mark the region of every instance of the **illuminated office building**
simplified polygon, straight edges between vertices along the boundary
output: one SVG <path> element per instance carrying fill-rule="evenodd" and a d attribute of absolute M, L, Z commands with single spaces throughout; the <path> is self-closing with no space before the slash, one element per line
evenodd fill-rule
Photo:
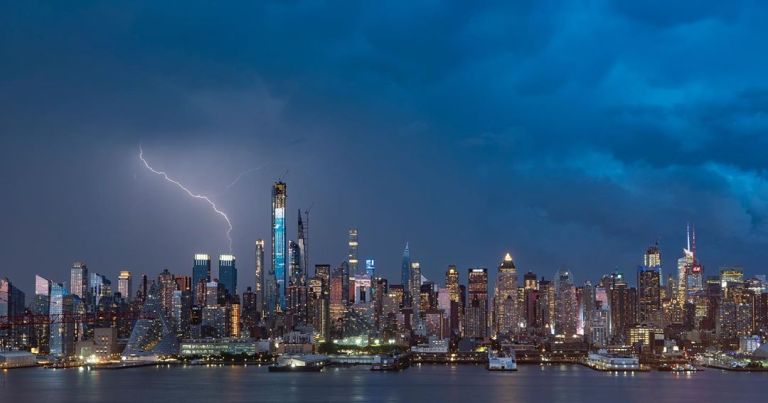
<path fill-rule="evenodd" d="M 468 271 L 468 290 L 467 305 L 465 309 L 465 326 L 464 333 L 465 337 L 480 339 L 486 339 L 488 329 L 487 322 L 488 312 L 487 314 L 488 299 L 488 277 L 486 268 L 470 268 Z"/>
<path fill-rule="evenodd" d="M 659 246 L 657 241 L 655 244 L 648 247 L 643 257 L 643 266 L 651 268 L 657 268 L 658 274 L 659 272 L 660 283 L 663 287 L 663 281 L 664 281 L 662 268 L 661 267 L 661 255 Z"/>
<path fill-rule="evenodd" d="M 211 260 L 209 255 L 205 254 L 194 254 L 193 268 L 192 285 L 195 296 L 195 304 L 202 305 L 204 300 L 205 290 L 205 284 L 211 280 L 210 271 L 211 273 Z"/>
<path fill-rule="evenodd" d="M 638 295 L 638 322 L 642 324 L 645 323 L 652 323 L 658 325 L 662 324 L 661 316 L 662 312 L 661 297 L 660 271 L 659 270 L 660 266 L 640 266 L 637 273 Z"/>
<path fill-rule="evenodd" d="M 556 293 L 555 297 L 556 301 L 555 322 L 555 333 L 559 335 L 570 337 L 577 334 L 578 322 L 578 302 L 576 294 L 576 290 L 571 273 L 565 270 L 557 272 L 555 279 L 556 285 L 555 284 Z"/>
<path fill-rule="evenodd" d="M 508 335 L 516 333 L 519 321 L 518 315 L 517 292 L 517 270 L 510 254 L 508 252 L 499 266 L 496 280 L 496 284 L 494 292 L 494 335 L 504 334 Z"/>
<path fill-rule="evenodd" d="M 102 297 L 111 297 L 112 295 L 111 281 L 104 276 L 98 273 L 91 273 L 89 282 L 90 288 L 89 296 L 91 298 L 89 302 L 92 306 L 98 305 Z"/>
<path fill-rule="evenodd" d="M 119 274 L 118 279 L 118 291 L 121 295 L 123 299 L 130 302 L 133 298 L 133 288 L 131 272 L 126 270 L 122 270 Z"/>
<path fill-rule="evenodd" d="M 237 294 L 237 273 L 235 256 L 230 254 L 224 254 L 219 256 L 219 282 L 223 285 L 225 292 L 229 298 L 234 298 Z"/>
<path fill-rule="evenodd" d="M 75 262 L 71 268 L 70 281 L 70 290 L 69 294 L 78 296 L 81 300 L 88 301 L 89 282 L 88 271 L 86 264 L 81 262 Z"/>

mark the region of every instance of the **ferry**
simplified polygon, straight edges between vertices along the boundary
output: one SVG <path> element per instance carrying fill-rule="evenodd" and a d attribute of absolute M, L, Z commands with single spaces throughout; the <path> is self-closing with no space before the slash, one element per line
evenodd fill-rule
<path fill-rule="evenodd" d="M 407 368 L 409 364 L 407 357 L 404 355 L 390 355 L 380 354 L 373 357 L 371 368 L 372 371 L 398 371 Z"/>
<path fill-rule="evenodd" d="M 269 372 L 321 372 L 327 361 L 321 356 L 314 356 L 310 355 L 298 356 L 289 356 L 285 355 L 278 358 L 277 363 L 268 367 Z"/>
<path fill-rule="evenodd" d="M 657 368 L 658 370 L 664 372 L 675 372 L 679 373 L 684 372 L 684 373 L 701 371 L 701 369 L 691 364 L 663 364 Z"/>
<path fill-rule="evenodd" d="M 488 350 L 488 360 L 487 369 L 490 371 L 517 371 L 517 364 L 514 349 L 506 352 L 496 352 L 492 350 Z"/>
<path fill-rule="evenodd" d="M 638 358 L 633 356 L 621 356 L 607 353 L 604 349 L 599 351 L 589 353 L 585 365 L 593 369 L 601 371 L 642 371 Z"/>

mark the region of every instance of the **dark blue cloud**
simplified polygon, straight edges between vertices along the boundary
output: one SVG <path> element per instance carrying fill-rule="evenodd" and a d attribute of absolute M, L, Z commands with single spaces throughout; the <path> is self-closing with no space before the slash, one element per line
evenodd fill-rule
<path fill-rule="evenodd" d="M 207 1 L 110 3 L 83 1 L 72 4 L 30 1 L 4 5 L 0 13 L 0 142 L 6 151 L 0 175 L 6 185 L 3 219 L 6 229 L 1 250 L 11 268 L 7 274 L 31 285 L 26 268 L 63 281 L 70 260 L 85 259 L 98 271 L 113 274 L 124 265 L 138 272 L 186 271 L 194 251 L 221 252 L 224 244 L 222 223 L 202 206 L 186 199 L 137 165 L 136 150 L 141 141 L 153 162 L 200 191 L 211 192 L 234 219 L 235 254 L 240 255 L 246 283 L 250 281 L 251 247 L 257 237 L 269 239 L 269 184 L 287 172 L 291 209 L 312 207 L 313 260 L 336 264 L 345 257 L 345 228 L 360 227 L 361 253 L 378 259 L 383 274 L 396 275 L 401 247 L 409 239 L 428 276 L 439 278 L 447 264 L 494 266 L 505 250 L 512 250 L 521 268 L 549 275 L 562 266 L 572 268 L 580 279 L 595 278 L 607 270 L 634 268 L 647 244 L 660 238 L 667 267 L 673 269 L 687 220 L 697 222 L 702 260 L 709 271 L 725 264 L 743 264 L 752 274 L 763 270 L 759 252 L 768 240 L 765 155 L 768 124 L 768 45 L 765 24 L 768 8 L 758 1 L 731 2 L 538 1 L 465 3 L 423 2 L 386 2 L 368 5 L 316 1 L 213 3 Z M 225 192 L 224 185 L 241 172 L 267 162 L 267 166 Z"/>

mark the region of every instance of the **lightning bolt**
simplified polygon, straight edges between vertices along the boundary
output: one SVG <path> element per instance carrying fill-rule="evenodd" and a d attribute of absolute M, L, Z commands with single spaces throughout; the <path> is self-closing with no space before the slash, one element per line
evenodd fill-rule
<path fill-rule="evenodd" d="M 249 169 L 240 173 L 230 184 L 225 187 L 225 189 L 229 189 L 239 182 L 242 177 L 249 173 L 257 171 L 261 169 L 268 164 L 263 164 L 259 166 L 254 168 Z"/>
<path fill-rule="evenodd" d="M 229 253 L 232 254 L 232 241 L 231 232 L 233 228 L 231 221 L 225 212 L 221 211 L 211 199 L 204 195 L 194 193 L 191 191 L 178 181 L 168 176 L 165 172 L 154 169 L 143 156 L 143 150 L 140 144 L 139 146 L 139 158 L 147 169 L 152 172 L 163 177 L 167 181 L 175 185 L 186 193 L 190 197 L 203 200 L 208 203 L 215 213 L 221 216 L 226 222 L 228 227 L 226 234 L 229 246 Z"/>

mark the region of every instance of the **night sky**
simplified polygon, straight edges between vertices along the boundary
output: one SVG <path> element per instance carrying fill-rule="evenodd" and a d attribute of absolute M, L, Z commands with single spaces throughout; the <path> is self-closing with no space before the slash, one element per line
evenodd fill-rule
<path fill-rule="evenodd" d="M 295 239 L 297 210 L 310 208 L 310 260 L 337 265 L 346 258 L 346 230 L 358 227 L 361 259 L 376 258 L 378 271 L 397 283 L 402 248 L 407 240 L 426 277 L 442 282 L 447 264 L 458 264 L 465 282 L 468 266 L 495 268 L 505 252 L 511 252 L 520 271 L 534 271 L 549 278 L 559 268 L 571 269 L 578 284 L 616 269 L 633 274 L 647 246 L 659 240 L 665 274 L 672 272 L 685 244 L 685 223 L 696 223 L 699 257 L 708 275 L 724 265 L 742 265 L 748 274 L 764 274 L 768 235 L 768 136 L 768 6 L 758 1 L 604 1 L 396 2 L 247 1 L 222 3 L 207 1 L 66 2 L 25 0 L 0 5 L 0 179 L 2 186 L 0 272 L 30 294 L 36 272 L 57 282 L 68 281 L 70 263 L 79 259 L 114 281 L 120 268 L 155 276 L 163 269 L 190 275 L 194 252 L 227 253 L 226 223 L 202 201 L 194 200 L 144 167 L 138 157 L 140 143 L 149 162 L 197 192 L 207 194 L 231 217 L 242 290 L 253 282 L 254 240 L 270 238 L 270 185 L 281 176 L 288 184 L 289 239 Z"/>

